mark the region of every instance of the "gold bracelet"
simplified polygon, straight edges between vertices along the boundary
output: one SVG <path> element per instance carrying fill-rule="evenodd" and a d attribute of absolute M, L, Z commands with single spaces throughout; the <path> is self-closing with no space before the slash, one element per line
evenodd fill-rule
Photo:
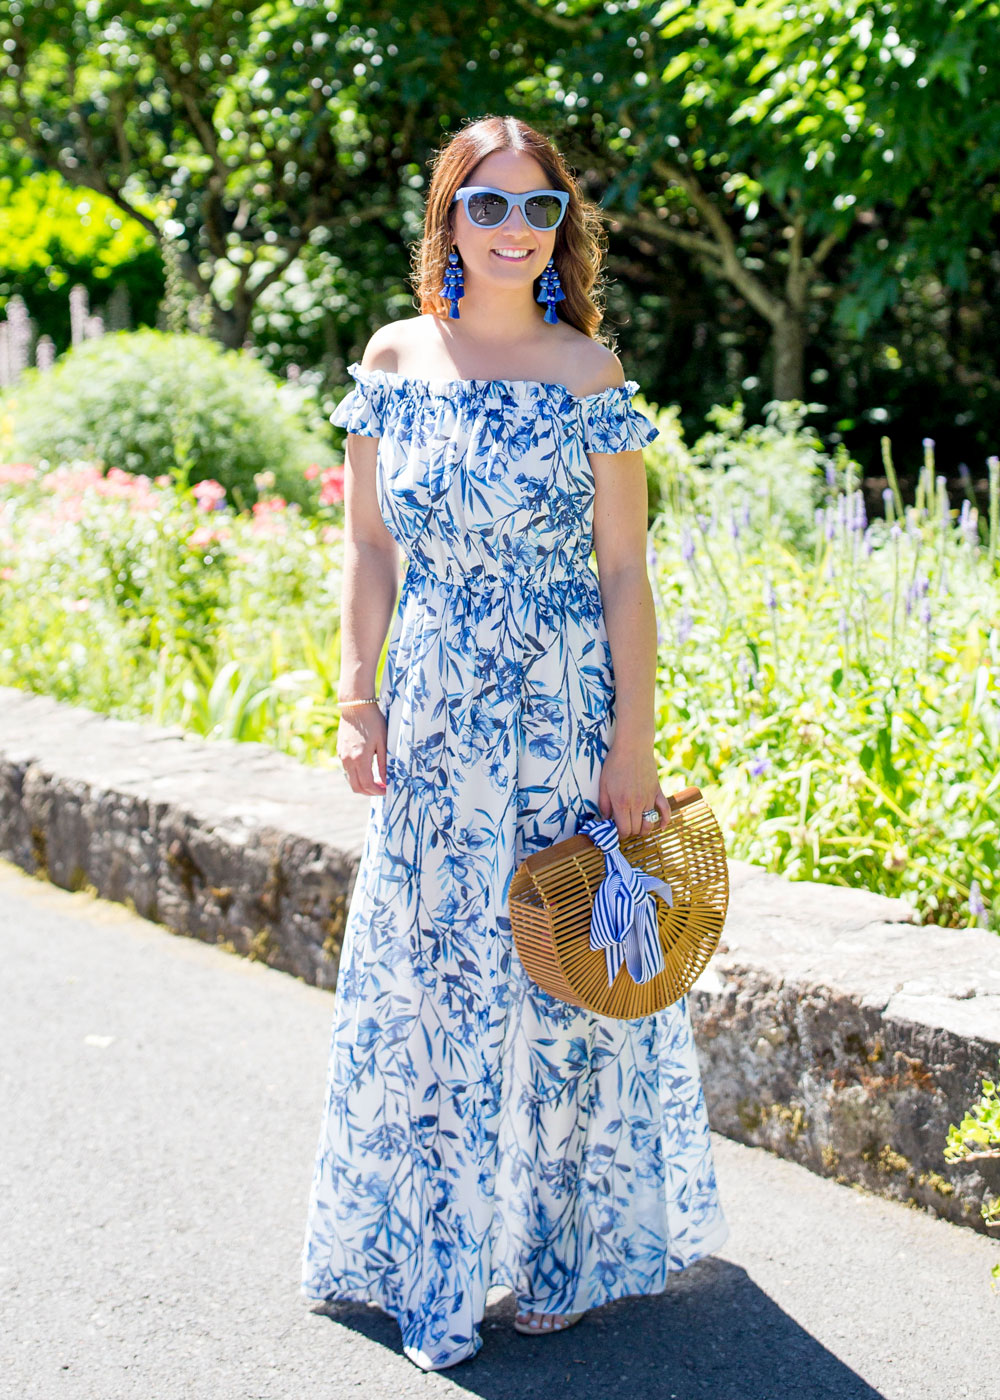
<path fill-rule="evenodd" d="M 335 702 L 338 708 L 344 709 L 371 704 L 379 704 L 379 696 L 362 699 L 355 699 L 344 701 L 338 700 Z"/>

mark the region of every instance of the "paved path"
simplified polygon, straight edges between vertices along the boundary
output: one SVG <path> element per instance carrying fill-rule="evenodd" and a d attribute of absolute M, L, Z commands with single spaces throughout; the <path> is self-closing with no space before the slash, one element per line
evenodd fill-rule
<path fill-rule="evenodd" d="M 0 1396 L 33 1400 L 333 1400 L 448 1395 L 514 1400 L 621 1396 L 625 1400 L 951 1400 L 988 1395 L 996 1375 L 978 1377 L 973 1355 L 1000 1326 L 1000 1295 L 990 1289 L 989 1269 L 1000 1256 L 999 1243 L 912 1210 L 834 1184 L 764 1152 L 715 1138 L 721 1193 L 733 1232 L 724 1251 L 675 1277 L 664 1296 L 615 1303 L 560 1338 L 522 1339 L 511 1329 L 512 1299 L 497 1290 L 477 1359 L 446 1372 L 422 1374 L 400 1354 L 397 1326 L 375 1309 L 345 1304 L 317 1312 L 298 1292 L 298 1263 L 323 1089 L 332 1005 L 330 994 L 135 918 L 122 908 L 36 882 L 0 862 Z"/>

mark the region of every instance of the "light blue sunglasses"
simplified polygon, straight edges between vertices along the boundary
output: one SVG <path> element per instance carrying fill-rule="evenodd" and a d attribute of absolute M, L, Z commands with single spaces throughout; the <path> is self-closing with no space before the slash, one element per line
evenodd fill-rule
<path fill-rule="evenodd" d="M 526 223 L 538 231 L 550 231 L 558 227 L 564 217 L 569 200 L 569 194 L 564 191 L 543 189 L 516 194 L 492 187 L 470 186 L 457 189 L 452 203 L 460 200 L 471 223 L 483 228 L 497 228 L 505 222 L 514 207 L 519 208 Z"/>

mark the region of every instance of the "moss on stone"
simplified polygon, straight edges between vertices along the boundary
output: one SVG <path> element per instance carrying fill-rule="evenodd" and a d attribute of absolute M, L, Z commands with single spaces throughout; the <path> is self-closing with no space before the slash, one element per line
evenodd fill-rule
<path fill-rule="evenodd" d="M 261 929 L 250 938 L 246 954 L 248 960 L 268 963 L 274 950 L 274 943 L 272 930 L 266 927 Z"/>

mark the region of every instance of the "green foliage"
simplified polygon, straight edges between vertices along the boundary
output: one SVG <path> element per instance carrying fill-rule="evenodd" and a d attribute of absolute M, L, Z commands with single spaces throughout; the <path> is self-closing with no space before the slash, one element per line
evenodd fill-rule
<path fill-rule="evenodd" d="M 416 235 L 425 163 L 444 129 L 486 106 L 504 108 L 514 77 L 542 64 L 553 29 L 536 6 L 512 7 L 488 0 L 473 12 L 460 0 L 446 0 L 421 15 L 388 3 L 327 4 L 325 0 L 270 0 L 266 4 L 178 6 L 158 0 L 134 6 L 54 0 L 42 5 L 12 0 L 0 18 L 0 142 L 81 184 L 110 191 L 159 240 L 172 242 L 195 289 L 211 301 L 216 336 L 232 348 L 244 343 L 257 300 L 278 281 L 295 281 L 293 266 L 306 249 L 317 248 L 319 262 L 332 238 L 339 258 L 364 280 L 368 305 L 400 295 L 408 267 L 402 234 Z M 471 59 L 455 34 L 482 40 L 481 61 Z"/>
<path fill-rule="evenodd" d="M 885 422 L 914 446 L 928 432 L 974 464 L 995 447 L 1000 378 L 992 328 L 999 108 L 992 93 L 1000 42 L 997 2 L 952 6 L 925 0 L 873 7 L 868 1 L 702 0 L 596 5 L 590 0 L 486 0 L 475 8 L 460 0 L 413 7 L 306 0 L 243 6 L 85 3 L 81 0 L 9 1 L 0 20 L 0 170 L 34 164 L 107 196 L 171 253 L 210 313 L 212 334 L 234 348 L 252 339 L 265 363 L 280 370 L 294 362 L 331 394 L 344 363 L 358 353 L 372 327 L 409 311 L 408 248 L 418 236 L 428 161 L 446 134 L 485 112 L 512 111 L 553 135 L 609 217 L 610 325 L 630 325 L 634 369 L 654 398 L 680 401 L 691 433 L 712 404 L 743 395 L 753 417 L 770 398 L 812 397 L 821 381 L 831 409 L 823 430 L 873 457 Z M 800 324 L 806 349 L 802 386 L 776 385 L 777 343 Z M 36 315 L 41 287 L 19 287 Z"/>
<path fill-rule="evenodd" d="M 599 82 L 581 65 L 570 72 L 556 64 L 547 70 L 551 90 L 567 83 L 600 103 L 619 168 L 610 193 L 628 209 L 647 207 L 663 214 L 692 206 L 723 249 L 705 205 L 713 200 L 718 216 L 740 214 L 729 230 L 735 245 L 761 244 L 777 219 L 822 242 L 799 272 L 807 281 L 831 245 L 852 233 L 855 247 L 871 254 L 868 267 L 882 267 L 882 281 L 837 304 L 836 315 L 857 334 L 900 293 L 898 282 L 886 276 L 901 250 L 869 247 L 876 239 L 860 237 L 876 210 L 907 207 L 918 221 L 905 250 L 910 276 L 920 264 L 933 266 L 955 286 L 964 286 L 964 255 L 972 238 L 989 232 L 996 200 L 972 200 L 985 176 L 995 193 L 996 161 L 985 154 L 1000 138 L 1000 113 L 993 97 L 992 73 L 1000 48 L 996 0 L 969 6 L 945 6 L 930 0 L 872 7 L 868 0 L 819 0 L 790 7 L 782 0 L 670 0 L 641 8 L 647 39 L 636 45 L 637 13 L 625 7 L 605 24 L 604 47 L 622 42 L 632 49 L 633 62 L 608 68 L 598 62 Z M 663 234 L 694 246 L 690 232 L 669 228 Z M 777 280 L 760 278 L 760 291 L 780 295 Z M 670 184 L 648 179 L 657 170 Z"/>
<path fill-rule="evenodd" d="M 989 1160 L 1000 1165 L 1000 1096 L 996 1083 L 984 1078 L 980 1097 L 965 1114 L 960 1124 L 949 1126 L 944 1155 L 947 1161 L 952 1162 Z M 1000 1196 L 986 1197 L 982 1205 L 982 1217 L 989 1226 L 1000 1226 Z M 992 1269 L 994 1279 L 1000 1282 L 1000 1263 Z"/>
<path fill-rule="evenodd" d="M 86 463 L 71 463 L 44 471 L 0 467 L 0 681 L 129 718 L 146 718 L 212 737 L 265 741 L 321 766 L 335 750 L 335 694 L 339 659 L 338 599 L 341 574 L 341 506 L 312 507 L 312 515 L 270 496 L 245 513 L 200 507 L 191 490 L 113 471 L 106 477 Z"/>
<path fill-rule="evenodd" d="M 162 265 L 154 238 L 105 196 L 68 185 L 57 173 L 46 170 L 21 179 L 0 178 L 0 308 L 14 292 L 23 297 L 40 335 L 50 335 L 59 353 L 70 345 L 69 287 L 78 283 L 86 286 L 92 311 L 101 311 L 113 289 L 122 287 L 127 293 L 133 322 L 153 322 L 163 288 Z"/>
<path fill-rule="evenodd" d="M 929 453 L 915 504 L 865 526 L 851 460 L 825 458 L 801 426 L 743 429 L 739 411 L 729 410 L 686 456 L 675 448 L 668 504 L 651 531 L 650 560 L 659 624 L 658 745 L 670 783 L 696 783 L 710 794 L 731 854 L 787 876 L 872 889 L 906 899 L 925 918 L 950 927 L 985 920 L 1000 932 L 997 885 L 1000 848 L 994 815 L 1000 790 L 1000 636 L 995 629 L 1000 543 L 992 531 L 987 544 L 974 511 L 952 512 Z M 806 520 L 811 496 L 818 499 L 811 524 Z M 1000 473 L 993 471 L 994 500 L 1000 490 Z"/>
<path fill-rule="evenodd" d="M 264 472 L 273 472 L 276 491 L 287 500 L 303 503 L 309 498 L 302 474 L 309 463 L 328 464 L 332 453 L 324 440 L 307 430 L 300 414 L 288 402 L 290 387 L 283 386 L 247 353 L 224 351 L 217 343 L 195 335 L 170 335 L 153 330 L 104 335 L 73 348 L 49 372 L 29 371 L 4 399 L 11 418 L 12 452 L 28 460 L 56 463 L 89 457 L 126 471 L 151 476 L 170 472 L 191 485 L 208 477 L 222 483 L 233 502 L 244 505 L 258 498 L 254 478 Z"/>
<path fill-rule="evenodd" d="M 690 450 L 683 443 L 675 410 L 659 413 L 643 405 L 661 428 L 661 435 L 644 450 L 648 473 L 655 478 L 658 510 L 674 520 L 693 510 L 695 517 L 732 519 L 737 509 L 747 505 L 749 516 L 743 527 L 762 538 L 768 528 L 782 544 L 804 548 L 813 535 L 815 509 L 821 498 L 825 473 L 834 473 L 847 458 L 842 448 L 831 458 L 813 429 L 805 425 L 806 414 L 818 406 L 778 400 L 768 406 L 765 423 L 746 425 L 743 403 L 714 407 L 707 415 L 715 430 L 703 433 Z"/>

